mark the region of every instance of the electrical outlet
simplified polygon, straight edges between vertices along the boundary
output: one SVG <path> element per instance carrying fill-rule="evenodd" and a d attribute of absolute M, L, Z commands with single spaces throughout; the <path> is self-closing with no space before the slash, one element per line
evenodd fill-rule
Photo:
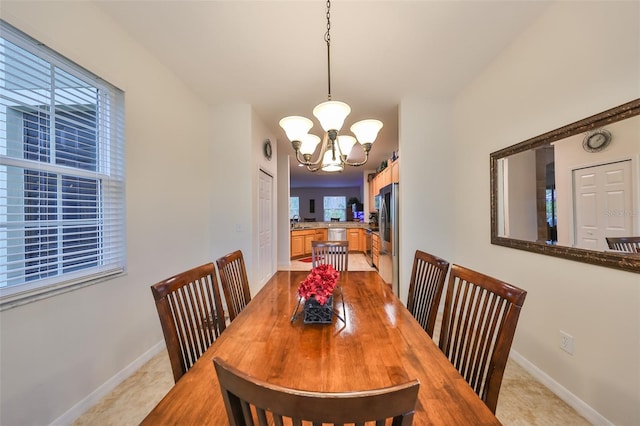
<path fill-rule="evenodd" d="M 573 355 L 574 351 L 574 337 L 565 332 L 561 330 L 560 331 L 560 348 L 566 352 L 572 355 Z"/>

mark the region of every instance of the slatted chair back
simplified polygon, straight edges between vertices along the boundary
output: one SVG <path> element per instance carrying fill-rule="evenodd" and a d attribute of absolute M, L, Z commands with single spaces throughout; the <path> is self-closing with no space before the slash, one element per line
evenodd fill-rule
<path fill-rule="evenodd" d="M 441 258 L 416 249 L 412 272 L 409 286 L 407 308 L 431 338 L 433 332 L 438 310 L 449 266 L 449 262 Z"/>
<path fill-rule="evenodd" d="M 503 375 L 516 328 L 520 312 L 526 296 L 526 291 L 494 278 L 455 264 L 450 269 L 439 346 L 442 351 L 485 403 L 491 411 L 495 412 Z"/>
<path fill-rule="evenodd" d="M 348 271 L 348 260 L 349 244 L 347 240 L 342 240 L 340 241 L 312 241 L 311 249 L 312 257 L 312 267 L 314 268 L 323 264 L 330 264 L 338 271 Z"/>
<path fill-rule="evenodd" d="M 175 382 L 179 380 L 225 329 L 224 315 L 213 263 L 208 263 L 183 272 L 152 285 L 151 289 L 155 302 L 163 332 Z"/>
<path fill-rule="evenodd" d="M 338 393 L 314 392 L 286 388 L 259 380 L 236 369 L 223 360 L 217 357 L 213 359 L 230 426 L 258 425 L 262 426 L 287 424 L 300 425 L 305 421 L 315 425 L 327 424 L 338 425 L 352 424 L 363 425 L 367 422 L 373 422 L 377 425 L 384 425 L 388 419 L 395 426 L 406 426 L 412 424 L 419 386 L 419 381 L 415 380 L 399 385 L 376 390 Z"/>
<path fill-rule="evenodd" d="M 243 256 L 242 251 L 237 250 L 222 257 L 216 260 L 221 283 L 230 320 L 232 322 L 235 318 L 251 300 L 250 288 Z"/>
<path fill-rule="evenodd" d="M 630 237 L 606 237 L 606 239 L 609 249 L 631 253 L 635 253 L 640 251 L 640 236 L 634 236 Z"/>

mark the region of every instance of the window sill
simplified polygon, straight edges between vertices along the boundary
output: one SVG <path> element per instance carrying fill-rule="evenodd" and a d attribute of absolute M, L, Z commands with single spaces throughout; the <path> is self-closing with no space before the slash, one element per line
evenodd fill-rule
<path fill-rule="evenodd" d="M 93 277 L 86 277 L 83 279 L 70 282 L 64 282 L 44 287 L 40 287 L 17 292 L 10 294 L 0 296 L 0 312 L 59 295 L 73 291 L 126 275 L 126 271 L 122 270 L 118 270 L 108 274 L 103 274 Z"/>

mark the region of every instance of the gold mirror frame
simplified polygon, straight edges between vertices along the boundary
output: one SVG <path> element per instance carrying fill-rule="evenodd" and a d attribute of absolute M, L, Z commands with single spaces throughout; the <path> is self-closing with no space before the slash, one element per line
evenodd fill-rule
<path fill-rule="evenodd" d="M 547 244 L 542 242 L 528 241 L 498 236 L 498 160 L 514 154 L 533 149 L 578 134 L 586 132 L 629 118 L 640 115 L 640 98 L 635 100 L 587 118 L 494 152 L 490 154 L 490 169 L 491 243 L 493 244 L 591 264 L 633 272 L 640 273 L 640 256 L 631 255 L 606 251 L 599 251 Z"/>

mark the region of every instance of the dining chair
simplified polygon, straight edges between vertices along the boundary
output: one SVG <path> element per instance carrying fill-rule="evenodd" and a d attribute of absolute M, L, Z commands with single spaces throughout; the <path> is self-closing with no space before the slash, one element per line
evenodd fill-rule
<path fill-rule="evenodd" d="M 609 249 L 633 253 L 637 251 L 636 249 L 640 249 L 640 236 L 633 236 L 631 237 L 606 237 L 606 239 Z"/>
<path fill-rule="evenodd" d="M 442 351 L 494 414 L 495 412 L 504 371 L 520 314 L 527 292 L 506 282 L 454 264 L 451 268 L 447 287 L 445 305 L 439 342 L 439 346 Z"/>
<path fill-rule="evenodd" d="M 216 260 L 218 270 L 230 321 L 233 321 L 235 318 L 251 300 L 250 288 L 243 256 L 242 251 L 238 250 L 221 257 Z"/>
<path fill-rule="evenodd" d="M 163 332 L 175 383 L 179 380 L 225 329 L 225 320 L 217 282 L 214 263 L 209 263 L 195 267 L 152 285 L 151 289 L 155 302 Z"/>
<path fill-rule="evenodd" d="M 386 424 L 384 420 L 393 420 L 392 424 L 405 426 L 412 424 L 419 386 L 419 380 L 412 380 L 403 384 L 375 390 L 333 393 L 309 391 L 287 388 L 257 379 L 238 370 L 216 356 L 213 360 L 229 421 L 230 426 L 251 425 L 286 424 L 301 425 L 303 420 L 314 424 L 332 424 L 336 425 L 353 424 L 363 424 L 368 421 L 376 421 L 375 425 Z"/>
<path fill-rule="evenodd" d="M 438 310 L 449 266 L 449 262 L 441 258 L 416 249 L 408 293 L 407 308 L 414 317 L 430 337 L 432 337 Z"/>
<path fill-rule="evenodd" d="M 349 244 L 348 240 L 332 241 L 324 241 L 316 240 L 311 242 L 312 268 L 316 267 L 323 264 L 330 264 L 338 271 L 348 271 L 348 260 Z"/>

